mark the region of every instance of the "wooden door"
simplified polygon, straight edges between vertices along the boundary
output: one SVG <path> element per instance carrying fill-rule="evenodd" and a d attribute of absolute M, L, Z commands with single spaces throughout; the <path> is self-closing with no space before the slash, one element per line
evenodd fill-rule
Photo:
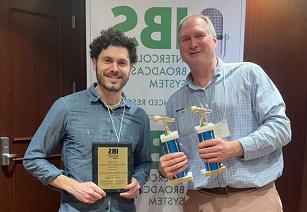
<path fill-rule="evenodd" d="M 59 97 L 70 93 L 76 90 L 80 90 L 86 88 L 85 49 L 85 24 L 84 16 L 85 12 L 84 0 L 2 0 L 0 10 L 0 136 L 9 138 L 10 153 L 16 153 L 16 158 L 10 160 L 10 165 L 0 165 L 0 205 L 1 211 L 7 212 L 57 211 L 59 205 L 60 193 L 45 186 L 24 170 L 22 163 L 24 152 L 37 128 L 53 102 Z M 61 167 L 58 151 L 48 160 Z"/>
<path fill-rule="evenodd" d="M 283 148 L 284 165 L 284 170 L 282 176 L 278 179 L 276 184 L 283 204 L 283 212 L 307 212 L 307 124 L 306 120 L 307 114 L 307 41 L 306 37 L 307 33 L 307 0 L 247 0 L 246 5 L 247 9 L 246 14 L 246 18 L 244 60 L 254 62 L 261 65 L 277 86 L 285 101 L 287 108 L 286 112 L 291 121 L 292 137 L 292 141 Z"/>

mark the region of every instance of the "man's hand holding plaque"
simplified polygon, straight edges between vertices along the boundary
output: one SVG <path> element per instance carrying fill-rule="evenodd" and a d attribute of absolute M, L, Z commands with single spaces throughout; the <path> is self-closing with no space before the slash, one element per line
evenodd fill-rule
<path fill-rule="evenodd" d="M 140 193 L 140 189 L 141 187 L 136 179 L 132 177 L 131 183 L 125 187 L 126 191 L 122 193 L 120 193 L 120 196 L 126 198 L 133 198 L 137 197 Z"/>

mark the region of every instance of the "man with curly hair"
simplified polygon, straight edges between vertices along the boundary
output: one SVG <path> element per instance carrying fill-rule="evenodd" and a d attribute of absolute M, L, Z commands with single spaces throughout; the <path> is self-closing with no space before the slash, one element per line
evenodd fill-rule
<path fill-rule="evenodd" d="M 92 61 L 92 65 L 97 77 L 97 83 L 93 83 L 88 89 L 58 99 L 53 105 L 35 134 L 25 154 L 24 167 L 44 184 L 59 189 L 62 193 L 61 205 L 59 211 L 135 211 L 134 198 L 140 193 L 140 189 L 145 183 L 148 178 L 151 165 L 151 158 L 149 150 L 149 120 L 144 110 L 132 103 L 123 93 L 123 88 L 128 80 L 132 66 L 137 62 L 136 45 L 134 40 L 111 28 L 102 32 L 90 45 L 90 54 Z M 122 193 L 108 193 L 93 182 L 92 171 L 92 145 L 99 142 L 128 143 L 132 145 L 132 178 Z M 63 149 L 61 158 L 64 166 L 63 170 L 56 167 L 46 159 L 58 145 Z"/>

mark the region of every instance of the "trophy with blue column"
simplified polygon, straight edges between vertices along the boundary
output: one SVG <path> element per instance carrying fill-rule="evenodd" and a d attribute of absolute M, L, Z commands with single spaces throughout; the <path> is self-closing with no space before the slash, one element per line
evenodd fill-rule
<path fill-rule="evenodd" d="M 211 123 L 207 123 L 206 117 L 206 113 L 208 113 L 213 112 L 209 109 L 200 107 L 192 106 L 191 108 L 191 112 L 196 113 L 198 113 L 200 118 L 200 125 L 195 127 L 198 137 L 199 142 L 210 142 L 210 140 L 215 138 L 214 129 L 215 125 Z M 205 163 L 205 167 L 201 171 L 204 176 L 212 176 L 217 174 L 226 170 L 226 166 L 222 163 Z"/>
<path fill-rule="evenodd" d="M 168 123 L 176 121 L 174 120 L 176 119 L 170 117 L 155 115 L 152 119 L 156 122 L 162 122 L 164 128 L 165 134 L 161 134 L 160 137 L 164 154 L 168 154 L 177 152 L 181 152 L 181 150 L 178 139 L 179 139 L 178 131 L 170 131 L 168 124 Z M 192 180 L 192 172 L 189 172 L 187 167 L 185 170 L 181 172 L 176 174 L 172 180 L 169 180 L 171 184 L 176 185 L 183 182 L 187 182 Z"/>

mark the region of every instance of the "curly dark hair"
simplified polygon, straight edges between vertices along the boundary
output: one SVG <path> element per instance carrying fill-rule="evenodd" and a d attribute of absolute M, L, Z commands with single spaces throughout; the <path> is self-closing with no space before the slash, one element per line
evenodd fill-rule
<path fill-rule="evenodd" d="M 137 62 L 137 53 L 136 51 L 137 43 L 135 39 L 127 37 L 122 33 L 111 27 L 109 29 L 101 31 L 100 36 L 99 36 L 93 40 L 89 47 L 90 47 L 90 57 L 93 59 L 98 60 L 98 57 L 102 50 L 107 49 L 110 45 L 114 46 L 123 47 L 127 49 L 129 54 L 130 63 L 133 65 Z"/>

